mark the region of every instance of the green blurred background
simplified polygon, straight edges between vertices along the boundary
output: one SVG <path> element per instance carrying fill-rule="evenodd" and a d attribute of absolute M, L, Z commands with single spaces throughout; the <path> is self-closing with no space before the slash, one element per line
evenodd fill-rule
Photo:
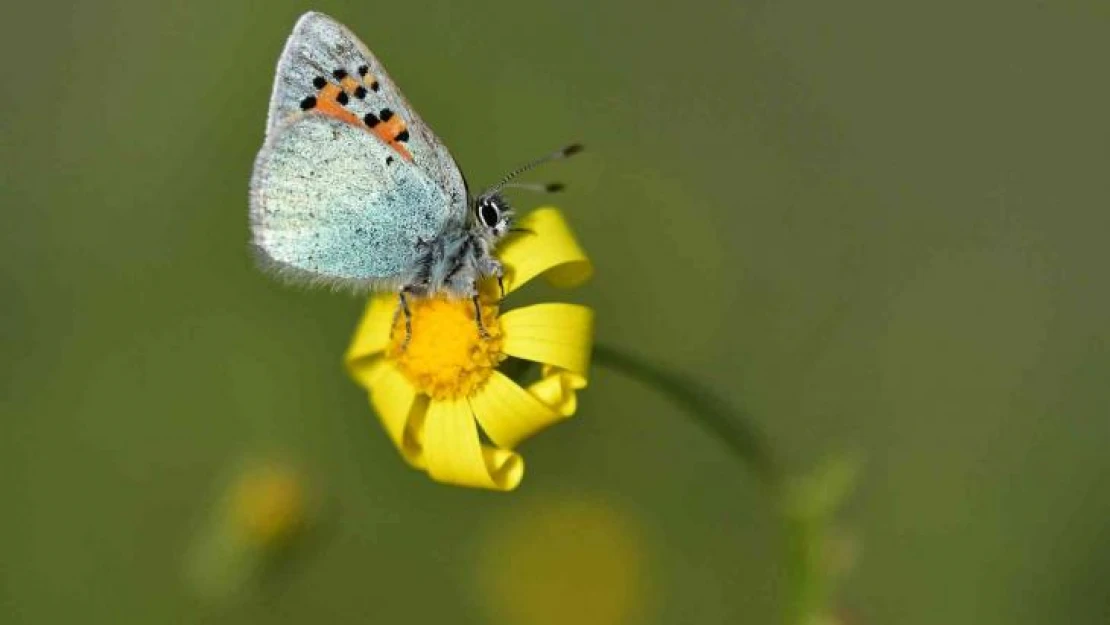
<path fill-rule="evenodd" d="M 558 200 L 599 269 L 586 289 L 554 295 L 596 308 L 598 339 L 695 376 L 744 407 L 793 471 L 807 471 L 831 450 L 857 449 L 867 461 L 858 489 L 838 520 L 859 558 L 835 600 L 845 623 L 1089 623 L 1110 621 L 1110 454 L 1110 290 L 1110 175 L 1110 6 L 1105 2 L 955 1 L 522 2 L 109 2 L 6 4 L 4 14 L 3 227 L 0 231 L 2 381 L 0 451 L 0 621 L 7 623 L 775 623 L 785 595 L 779 524 L 764 493 L 728 452 L 663 399 L 619 375 L 597 368 L 575 418 L 524 444 L 525 483 L 511 495 L 443 487 L 404 466 L 340 363 L 363 302 L 349 296 L 285 287 L 255 270 L 247 250 L 247 183 L 262 134 L 274 63 L 298 14 L 316 8 L 346 23 L 369 44 L 477 186 L 570 139 L 586 142 L 589 152 L 534 176 L 569 183 Z M 313 528 L 274 575 L 229 599 L 204 599 L 184 579 L 182 564 L 237 462 L 276 453 L 299 467 L 312 503 Z M 534 585 L 508 604 L 516 581 Z"/>

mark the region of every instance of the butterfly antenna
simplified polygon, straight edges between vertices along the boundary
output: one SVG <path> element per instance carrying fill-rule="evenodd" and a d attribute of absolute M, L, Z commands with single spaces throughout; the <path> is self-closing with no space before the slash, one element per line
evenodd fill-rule
<path fill-rule="evenodd" d="M 507 186 L 512 179 L 538 166 L 554 160 L 558 160 L 569 157 L 582 151 L 583 147 L 581 144 L 573 144 L 534 160 L 518 168 L 507 175 L 499 182 L 484 193 L 489 194 L 496 193 Z M 551 192 L 561 190 L 562 185 L 554 184 L 556 185 L 545 185 L 544 191 Z M 547 187 L 555 187 L 553 190 Z"/>
<path fill-rule="evenodd" d="M 507 182 L 500 186 L 504 189 L 510 188 L 521 189 L 541 193 L 557 193 L 565 190 L 565 185 L 557 182 L 544 184 L 540 183 Z"/>

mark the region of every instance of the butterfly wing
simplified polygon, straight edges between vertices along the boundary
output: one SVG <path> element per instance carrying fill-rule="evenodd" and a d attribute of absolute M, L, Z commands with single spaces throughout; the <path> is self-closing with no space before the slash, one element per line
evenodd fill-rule
<path fill-rule="evenodd" d="M 267 136 L 272 135 L 289 116 L 299 113 L 312 97 L 315 111 L 335 112 L 341 98 L 341 107 L 355 123 L 369 121 L 373 132 L 397 151 L 398 160 L 415 166 L 438 185 L 449 202 L 448 209 L 454 219 L 465 220 L 467 193 L 461 172 L 447 149 L 410 106 L 378 60 L 361 41 L 340 23 L 322 13 L 308 12 L 298 20 L 280 58 L 268 115 Z"/>
<path fill-rule="evenodd" d="M 254 244 L 266 262 L 288 277 L 338 286 L 377 289 L 404 285 L 418 269 L 422 244 L 465 225 L 467 195 L 462 176 L 448 151 L 410 107 L 378 61 L 358 39 L 339 23 L 321 13 L 307 13 L 298 20 L 279 60 L 269 112 L 266 142 L 256 161 L 251 190 L 251 220 Z"/>
<path fill-rule="evenodd" d="M 335 117 L 311 112 L 298 113 L 274 130 L 256 160 L 251 191 L 251 222 L 254 244 L 266 263 L 283 275 L 298 280 L 362 289 L 394 288 L 406 283 L 417 269 L 421 244 L 443 233 L 447 201 L 438 185 L 415 167 L 403 165 L 386 166 L 383 161 L 396 155 L 393 149 L 366 130 Z"/>

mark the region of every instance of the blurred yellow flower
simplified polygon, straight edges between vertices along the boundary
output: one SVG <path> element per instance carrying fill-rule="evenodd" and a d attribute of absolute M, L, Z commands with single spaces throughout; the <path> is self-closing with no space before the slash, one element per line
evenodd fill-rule
<path fill-rule="evenodd" d="M 371 404 L 396 447 L 409 464 L 443 483 L 500 490 L 515 489 L 523 475 L 523 459 L 512 449 L 521 441 L 576 411 L 576 392 L 585 387 L 592 342 L 593 314 L 588 307 L 562 303 L 545 303 L 518 308 L 501 314 L 496 285 L 487 284 L 482 296 L 482 322 L 489 338 L 479 336 L 472 301 L 441 298 L 410 299 L 412 334 L 406 346 L 403 316 L 397 315 L 397 295 L 372 296 L 345 358 L 348 369 L 355 381 L 368 390 Z M 505 240 L 497 252 L 505 269 L 504 284 L 506 296 L 540 274 L 556 286 L 573 287 L 587 280 L 593 268 L 557 209 L 538 209 L 521 220 L 520 227 L 528 231 Z M 497 369 L 508 356 L 542 364 L 540 380 L 523 387 Z M 483 436 L 494 445 L 484 444 Z"/>
<path fill-rule="evenodd" d="M 292 463 L 276 458 L 255 458 L 243 460 L 235 469 L 218 500 L 214 502 L 206 520 L 199 528 L 186 552 L 185 567 L 186 580 L 195 593 L 209 599 L 225 599 L 247 589 L 266 568 L 267 564 L 286 552 L 285 548 L 310 524 L 311 498 L 304 474 Z"/>
<path fill-rule="evenodd" d="M 492 622 L 510 625 L 616 625 L 638 622 L 653 611 L 649 553 L 643 531 L 631 516 L 600 500 L 555 497 L 512 508 L 508 517 L 490 523 L 478 549 L 478 570 L 468 576 L 476 585 L 476 593 Z"/>
<path fill-rule="evenodd" d="M 276 463 L 266 463 L 252 467 L 238 476 L 231 489 L 228 514 L 230 527 L 247 541 L 260 546 L 273 545 L 288 538 L 301 528 L 305 520 L 306 509 L 304 487 L 300 475 L 289 466 Z"/>

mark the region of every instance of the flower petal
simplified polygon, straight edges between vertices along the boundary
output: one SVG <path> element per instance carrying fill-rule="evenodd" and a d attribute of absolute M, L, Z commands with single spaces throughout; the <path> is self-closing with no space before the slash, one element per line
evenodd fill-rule
<path fill-rule="evenodd" d="M 576 391 L 586 387 L 587 383 L 586 377 L 554 366 L 545 365 L 543 369 L 543 377 L 538 381 L 530 385 L 527 390 L 531 394 L 554 411 L 565 417 L 573 415 L 576 410 L 577 404 L 576 400 L 577 396 Z"/>
<path fill-rule="evenodd" d="M 537 398 L 502 373 L 495 370 L 483 387 L 469 400 L 475 416 L 490 440 L 500 447 L 510 449 L 514 447 L 521 441 L 569 415 L 560 413 L 545 405 Z"/>
<path fill-rule="evenodd" d="M 368 386 L 371 405 L 397 449 L 408 463 L 417 468 L 424 468 L 426 464 L 423 453 L 423 423 L 428 404 L 427 399 L 419 394 L 403 374 L 390 364 L 379 359 L 365 369 L 370 382 Z"/>
<path fill-rule="evenodd" d="M 546 273 L 547 280 L 556 286 L 567 288 L 575 286 L 587 280 L 592 274 L 592 265 L 578 244 L 560 212 L 553 208 L 541 208 L 533 211 L 524 217 L 519 224 L 520 228 L 528 231 L 513 236 L 505 240 L 498 249 L 498 256 L 505 267 L 504 285 L 506 294 L 511 292 L 538 275 Z"/>
<path fill-rule="evenodd" d="M 543 303 L 515 309 L 501 316 L 500 323 L 504 336 L 503 351 L 507 354 L 524 359 L 556 366 L 584 376 L 587 372 L 591 352 L 593 329 L 593 313 L 591 309 L 578 305 L 559 303 Z"/>
<path fill-rule="evenodd" d="M 522 458 L 514 452 L 481 445 L 476 423 L 466 399 L 431 402 L 427 413 L 424 430 L 425 454 L 429 475 L 438 481 L 465 486 L 486 488 L 505 491 L 514 489 L 522 479 L 524 467 Z"/>
<path fill-rule="evenodd" d="M 374 356 L 383 351 L 390 341 L 391 328 L 397 304 L 396 297 L 391 295 L 380 295 L 370 298 L 365 311 L 345 356 L 345 361 L 350 375 L 364 386 L 369 384 L 367 377 Z"/>

